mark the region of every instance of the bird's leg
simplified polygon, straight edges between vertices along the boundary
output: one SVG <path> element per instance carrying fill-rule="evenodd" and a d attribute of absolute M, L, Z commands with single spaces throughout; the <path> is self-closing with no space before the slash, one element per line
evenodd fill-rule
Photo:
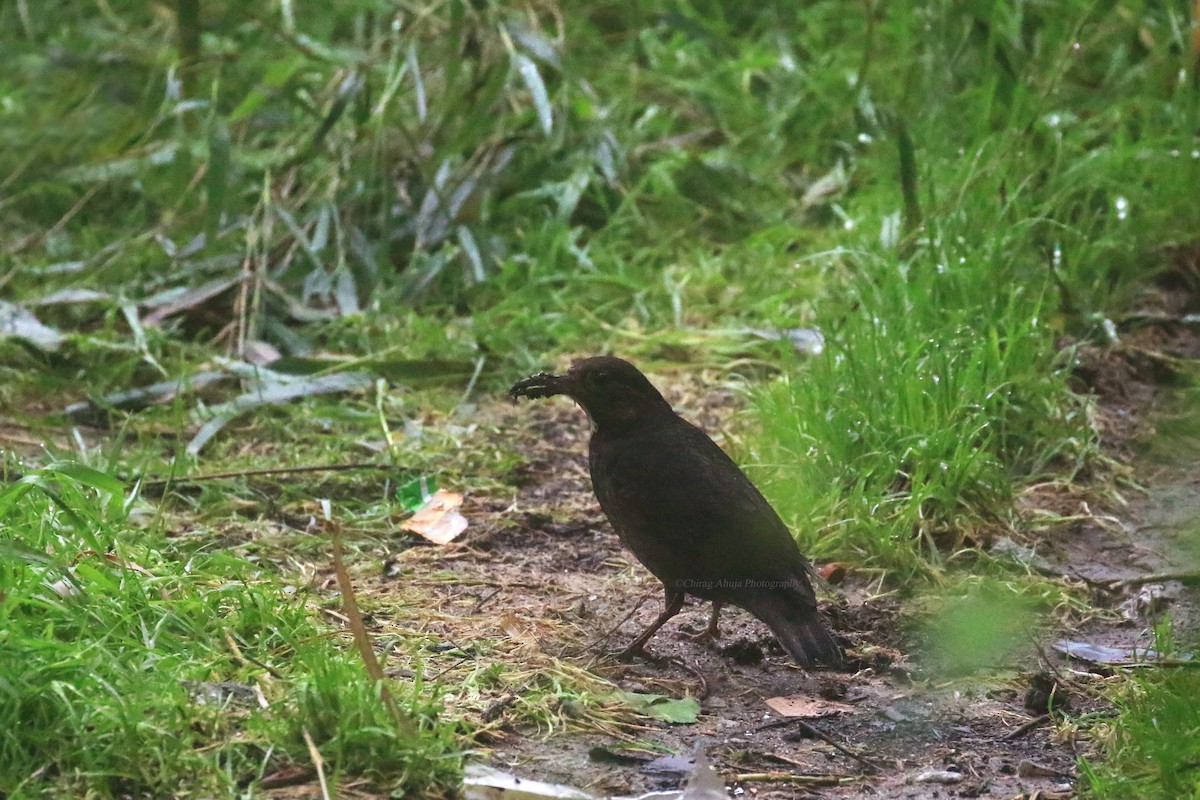
<path fill-rule="evenodd" d="M 685 593 L 665 586 L 665 608 L 651 625 L 627 647 L 617 655 L 618 660 L 628 661 L 637 656 L 649 656 L 644 648 L 649 639 L 669 620 L 679 613 L 684 603 Z"/>
<path fill-rule="evenodd" d="M 697 633 L 688 633 L 687 636 L 695 641 L 702 642 L 714 642 L 719 636 L 719 616 L 722 605 L 721 601 L 713 601 L 711 615 L 709 624 L 706 629 Z"/>

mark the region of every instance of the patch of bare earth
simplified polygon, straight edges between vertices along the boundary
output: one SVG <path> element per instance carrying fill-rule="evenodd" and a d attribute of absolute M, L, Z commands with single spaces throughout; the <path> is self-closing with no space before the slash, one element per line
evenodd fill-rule
<path fill-rule="evenodd" d="M 623 548 L 594 503 L 586 470 L 586 422 L 579 411 L 562 402 L 529 405 L 505 415 L 504 426 L 519 433 L 528 471 L 512 499 L 477 504 L 475 520 L 492 520 L 464 537 L 474 556 L 442 562 L 465 580 L 440 587 L 439 607 L 463 609 L 463 631 L 491 627 L 490 636 L 528 636 L 526 657 L 573 663 L 627 691 L 698 698 L 702 711 L 696 723 L 680 725 L 646 721 L 596 730 L 585 716 L 570 730 L 547 737 L 503 710 L 492 719 L 481 760 L 527 778 L 569 784 L 603 795 L 629 795 L 678 787 L 686 776 L 690 755 L 700 746 L 728 784 L 757 797 L 1009 797 L 1041 789 L 1043 798 L 1069 791 L 1076 755 L 1074 742 L 1047 725 L 1023 727 L 1036 716 L 1025 709 L 1026 681 L 1016 669 L 940 683 L 912 676 L 917 667 L 906 654 L 904 607 L 855 577 L 842 584 L 828 608 L 835 628 L 845 637 L 853 664 L 848 672 L 804 671 L 794 666 L 761 623 L 736 608 L 722 616 L 722 636 L 715 646 L 695 642 L 686 635 L 704 628 L 708 605 L 691 604 L 649 643 L 655 662 L 618 663 L 611 656 L 651 622 L 661 608 L 661 587 Z M 810 715 L 798 720 L 778 715 L 766 701 L 789 696 L 812 707 Z M 686 408 L 692 394 L 684 389 L 683 414 L 704 421 L 712 414 Z M 520 686 L 497 688 L 493 704 Z M 654 759 L 668 752 L 686 756 L 664 763 Z M 486 576 L 488 592 L 469 588 Z"/>
<path fill-rule="evenodd" d="M 1037 555 L 1036 568 L 1088 593 L 1100 612 L 1061 617 L 1024 656 L 989 673 L 940 682 L 923 674 L 916 643 L 905 634 L 906 605 L 851 576 L 826 606 L 849 647 L 851 671 L 806 673 L 792 665 L 763 625 L 739 609 L 727 609 L 717 645 L 699 644 L 685 634 L 704 628 L 708 607 L 691 604 L 650 642 L 655 662 L 618 663 L 611 656 L 654 618 L 662 604 L 659 585 L 623 548 L 594 503 L 586 470 L 586 420 L 562 400 L 496 411 L 498 429 L 510 432 L 527 461 L 512 497 L 467 500 L 473 528 L 447 548 L 416 547 L 397 554 L 393 572 L 414 580 L 441 614 L 410 617 L 435 639 L 452 643 L 459 662 L 472 660 L 470 640 L 492 640 L 515 669 L 509 679 L 447 698 L 452 709 L 482 723 L 478 760 L 527 778 L 565 783 L 602 795 L 629 795 L 681 786 L 693 753 L 701 747 L 732 789 L 754 798 L 1073 797 L 1076 762 L 1088 749 L 1073 720 L 1086 713 L 1106 713 L 1102 693 L 1113 667 L 1066 659 L 1052 645 L 1066 639 L 1130 649 L 1149 647 L 1151 623 L 1169 608 L 1177 620 L 1195 620 L 1195 595 L 1167 573 L 1189 569 L 1179 555 L 1179 521 L 1198 510 L 1197 463 L 1151 465 L 1142 458 L 1134 477 L 1149 490 L 1114 493 L 1107 502 L 1065 485 L 1037 487 L 1024 498 L 1032 535 L 1022 539 Z M 1084 347 L 1079 379 L 1097 395 L 1099 419 L 1113 453 L 1124 459 L 1140 449 L 1173 366 L 1200 353 L 1194 332 L 1162 320 L 1184 313 L 1169 299 L 1158 298 L 1157 321 L 1140 322 L 1113 347 Z M 542 726 L 531 725 L 527 697 L 546 690 L 555 674 L 631 691 L 699 699 L 701 711 L 696 723 L 679 725 L 629 718 L 593 696 L 591 708 L 565 696 L 558 707 L 543 708 Z M 713 431 L 737 404 L 730 392 L 657 374 L 681 413 Z M 811 714 L 799 720 L 778 715 L 766 701 L 781 696 L 809 704 Z M 1046 715 L 1049 691 L 1070 702 L 1064 713 Z"/>
<path fill-rule="evenodd" d="M 1184 522 L 1200 516 L 1200 460 L 1152 460 L 1138 454 L 1153 430 L 1164 388 L 1182 362 L 1200 356 L 1189 292 L 1168 285 L 1148 298 L 1146 308 L 1121 328 L 1120 344 L 1080 347 L 1079 390 L 1097 395 L 1096 416 L 1110 454 L 1137 465 L 1117 493 L 1106 494 L 1063 482 L 1033 487 L 1022 497 L 1022 531 L 1011 532 L 1015 544 L 1031 555 L 1030 566 L 1094 602 L 1090 612 L 1065 612 L 1045 624 L 1035 645 L 990 672 L 944 679 L 922 664 L 920 642 L 908 631 L 912 605 L 902 596 L 855 572 L 828 593 L 824 605 L 848 648 L 849 670 L 805 672 L 792 664 L 763 625 L 737 608 L 726 609 L 716 645 L 695 642 L 687 634 L 704 628 L 709 608 L 692 603 L 648 644 L 658 660 L 620 663 L 611 657 L 648 625 L 662 608 L 661 587 L 622 547 L 594 501 L 586 468 L 587 424 L 582 413 L 562 399 L 511 407 L 498 398 L 480 407 L 480 419 L 525 456 L 510 493 L 468 497 L 462 510 L 472 524 L 458 540 L 439 547 L 405 534 L 363 546 L 355 560 L 354 583 L 390 675 L 402 681 L 416 676 L 441 687 L 448 714 L 468 719 L 476 729 L 475 760 L 529 779 L 569 784 L 605 797 L 681 787 L 700 748 L 736 796 L 764 798 L 1065 798 L 1074 796 L 1077 760 L 1089 750 L 1076 719 L 1109 711 L 1103 693 L 1114 668 L 1065 658 L 1052 647 L 1063 638 L 1130 651 L 1151 645 L 1150 628 L 1165 611 L 1195 627 L 1196 595 L 1172 575 L 1197 568 L 1200 557 L 1181 546 Z M 720 439 L 739 402 L 736 393 L 705 375 L 651 374 L 680 412 Z M 693 724 L 670 724 L 637 716 L 615 695 L 614 690 L 698 699 L 701 713 Z M 338 620 L 332 571 L 318 567 L 312 581 L 329 593 L 331 621 Z M 784 717 L 767 702 L 781 697 L 807 709 L 803 717 Z M 1057 713 L 1046 714 L 1052 692 Z"/>

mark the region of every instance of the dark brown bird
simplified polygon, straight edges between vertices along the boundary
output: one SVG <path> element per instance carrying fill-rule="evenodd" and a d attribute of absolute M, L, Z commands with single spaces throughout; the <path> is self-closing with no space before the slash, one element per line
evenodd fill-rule
<path fill-rule="evenodd" d="M 782 520 L 740 468 L 701 430 L 678 415 L 650 382 L 634 365 L 615 357 L 593 357 L 576 362 L 565 375 L 538 374 L 517 382 L 509 391 L 511 398 L 568 395 L 589 415 L 593 428 L 589 449 L 590 474 L 596 498 L 622 541 L 665 586 L 665 609 L 649 628 L 628 646 L 621 656 L 645 654 L 644 645 L 662 625 L 681 610 L 686 594 L 714 602 L 710 626 L 701 636 L 715 638 L 721 604 L 741 606 L 767 624 L 794 661 L 808 668 L 816 661 L 838 664 L 841 651 L 820 617 L 808 574 L 810 567 Z"/>

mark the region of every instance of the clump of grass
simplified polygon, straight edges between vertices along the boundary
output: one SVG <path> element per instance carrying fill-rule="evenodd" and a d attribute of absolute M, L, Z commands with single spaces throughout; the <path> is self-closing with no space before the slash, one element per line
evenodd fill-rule
<path fill-rule="evenodd" d="M 1102 741 L 1108 758 L 1100 764 L 1089 759 L 1081 762 L 1081 796 L 1101 800 L 1135 797 L 1154 800 L 1195 796 L 1200 790 L 1200 671 L 1185 664 L 1146 670 L 1131 678 L 1114 696 L 1119 714 L 1114 722 L 1096 726 L 1094 730 Z M 1156 628 L 1156 651 L 1168 657 L 1177 655 L 1168 618 Z"/>
<path fill-rule="evenodd" d="M 954 520 L 963 514 L 980 519 L 1010 501 L 1012 462 L 1035 457 L 1046 430 L 1065 414 L 1058 407 L 1069 398 L 1039 366 L 1050 363 L 1050 341 L 1037 330 L 1040 292 L 1016 293 L 987 321 L 991 282 L 978 274 L 989 268 L 960 265 L 944 273 L 914 267 L 908 276 L 889 274 L 894 265 L 859 283 L 860 305 L 829 340 L 828 351 L 799 374 L 786 377 L 757 396 L 756 407 L 764 423 L 762 458 L 770 465 L 770 479 L 786 510 L 806 513 L 829 526 L 814 543 L 816 552 L 857 550 L 892 566 L 910 566 L 921 555 L 936 562 Z M 1081 414 L 1070 431 L 1085 446 L 1092 440 Z M 977 291 L 976 301 L 963 303 L 962 293 Z"/>
<path fill-rule="evenodd" d="M 912 65 L 904 98 L 859 125 L 864 136 L 889 143 L 886 150 L 874 144 L 850 164 L 871 186 L 842 201 L 853 243 L 828 254 L 829 269 L 848 277 L 816 320 L 826 332 L 828 350 L 756 395 L 755 406 L 764 428 L 758 456 L 772 492 L 791 519 L 810 520 L 803 535 L 814 554 L 851 553 L 906 572 L 938 561 L 971 531 L 1007 514 L 1015 487 L 1049 470 L 1072 477 L 1098 462 L 1097 437 L 1088 420 L 1086 401 L 1068 387 L 1073 339 L 1107 340 L 1116 330 L 1106 316 L 1146 274 L 1145 261 L 1162 257 L 1161 246 L 1193 237 L 1195 209 L 1188 184 L 1200 176 L 1200 160 L 1186 157 L 1196 97 L 1184 82 L 1153 83 L 1184 44 L 1168 37 L 1135 57 L 1117 45 L 1130 32 L 1127 23 L 1080 6 L 1056 20 L 997 6 L 990 17 L 944 12 L 932 36 L 908 38 L 913 22 L 887 13 L 876 28 L 876 52 Z M 955 27 L 987 33 L 988 49 L 962 48 L 946 37 Z M 889 78 L 877 71 L 863 96 L 896 97 Z M 1139 23 L 1169 29 L 1169 21 L 1146 9 Z M 877 183 L 888 162 L 902 180 L 885 188 Z M 1103 108 L 1096 103 L 1096 86 L 1105 86 Z M 1020 66 L 1004 53 L 1020 50 Z M 920 96 L 920 109 L 905 107 Z"/>
<path fill-rule="evenodd" d="M 401 792 L 441 794 L 456 781 L 462 753 L 452 725 L 442 720 L 429 688 L 419 681 L 399 691 L 398 703 L 413 724 L 399 726 L 358 662 L 315 624 L 302 596 L 287 591 L 278 577 L 241 558 L 218 551 L 177 554 L 158 530 L 130 525 L 112 478 L 77 466 L 59 464 L 33 473 L 0 495 L 7 535 L 0 567 L 0 788 L 9 793 L 34 792 L 103 796 L 227 796 L 287 766 L 312 766 L 304 732 L 311 738 L 333 779 L 363 776 Z"/>

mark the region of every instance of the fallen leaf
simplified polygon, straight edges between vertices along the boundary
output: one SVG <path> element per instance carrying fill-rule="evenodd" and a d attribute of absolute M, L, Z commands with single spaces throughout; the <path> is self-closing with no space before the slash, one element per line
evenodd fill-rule
<path fill-rule="evenodd" d="M 819 576 L 829 584 L 836 585 L 843 582 L 848 572 L 848 567 L 844 564 L 837 562 L 832 562 L 822 566 L 818 571 Z"/>
<path fill-rule="evenodd" d="M 636 710 L 649 717 L 675 724 L 690 724 L 696 722 L 700 711 L 699 701 L 690 696 L 679 699 L 674 699 L 661 695 L 633 692 L 619 692 L 617 696 Z"/>
<path fill-rule="evenodd" d="M 420 535 L 437 544 L 445 544 L 453 540 L 467 528 L 468 522 L 458 510 L 464 499 L 461 494 L 439 488 L 415 514 L 401 525 L 403 529 Z"/>
<path fill-rule="evenodd" d="M 109 301 L 113 299 L 112 295 L 101 291 L 83 288 L 68 288 L 59 290 L 35 300 L 28 301 L 26 305 L 35 306 L 69 305 L 105 301 Z"/>
<path fill-rule="evenodd" d="M 794 717 L 815 718 L 856 711 L 853 706 L 839 702 L 826 700 L 818 697 L 805 695 L 777 696 L 766 700 L 766 704 L 774 711 L 784 717 Z"/>
<path fill-rule="evenodd" d="M 75 597 L 82 594 L 76 583 L 72 579 L 62 578 L 49 584 L 49 588 L 59 596 L 65 598 Z"/>
<path fill-rule="evenodd" d="M 283 357 L 280 351 L 273 345 L 267 342 L 259 340 L 246 340 L 243 350 L 243 356 L 246 362 L 254 365 L 265 366 L 278 361 Z"/>
<path fill-rule="evenodd" d="M 745 333 L 767 341 L 777 341 L 788 340 L 800 354 L 814 356 L 819 355 L 824 351 L 825 343 L 823 335 L 819 329 L 811 328 L 771 329 L 745 328 Z"/>
<path fill-rule="evenodd" d="M 148 309 L 142 320 L 144 327 L 159 327 L 170 317 L 198 306 L 214 298 L 235 287 L 246 278 L 241 272 L 232 277 L 218 278 L 197 287 L 167 290 L 143 301 L 142 305 Z"/>
<path fill-rule="evenodd" d="M 60 332 L 43 324 L 30 312 L 21 306 L 5 301 L 0 301 L 0 336 L 13 336 L 23 340 L 45 352 L 52 352 L 58 349 L 66 338 Z"/>
<path fill-rule="evenodd" d="M 840 160 L 830 172 L 814 181 L 804 193 L 801 199 L 802 208 L 807 209 L 820 204 L 827 199 L 845 190 L 849 185 L 849 176 L 844 166 Z"/>
<path fill-rule="evenodd" d="M 255 389 L 210 409 L 211 417 L 197 432 L 187 446 L 186 451 L 189 455 L 196 456 L 210 439 L 236 417 L 246 412 L 263 406 L 280 405 L 297 399 L 326 394 L 348 392 L 365 388 L 373 384 L 374 378 L 364 373 L 336 373 L 299 379 L 277 374 L 266 368 L 240 364 L 254 372 Z M 234 365 L 230 363 L 231 372 Z"/>
<path fill-rule="evenodd" d="M 471 764 L 465 768 L 463 784 L 465 800 L 554 800 L 596 800 L 597 796 L 570 786 L 559 784 L 553 784 L 516 776 L 485 765 Z"/>
<path fill-rule="evenodd" d="M 1158 659 L 1159 655 L 1155 650 L 1147 648 L 1129 647 L 1113 647 L 1092 643 L 1063 640 L 1054 643 L 1053 648 L 1059 652 L 1073 658 L 1097 664 L 1108 665 L 1127 664 Z"/>
<path fill-rule="evenodd" d="M 539 649 L 538 639 L 531 626 L 515 614 L 507 613 L 501 615 L 499 622 L 501 629 L 513 640 L 519 644 L 535 651 Z"/>
<path fill-rule="evenodd" d="M 96 400 L 86 400 L 71 404 L 63 411 L 75 421 L 84 423 L 103 422 L 107 408 L 136 411 L 152 406 L 170 403 L 177 397 L 209 387 L 232 377 L 224 371 L 203 371 L 143 387 L 115 392 Z"/>

